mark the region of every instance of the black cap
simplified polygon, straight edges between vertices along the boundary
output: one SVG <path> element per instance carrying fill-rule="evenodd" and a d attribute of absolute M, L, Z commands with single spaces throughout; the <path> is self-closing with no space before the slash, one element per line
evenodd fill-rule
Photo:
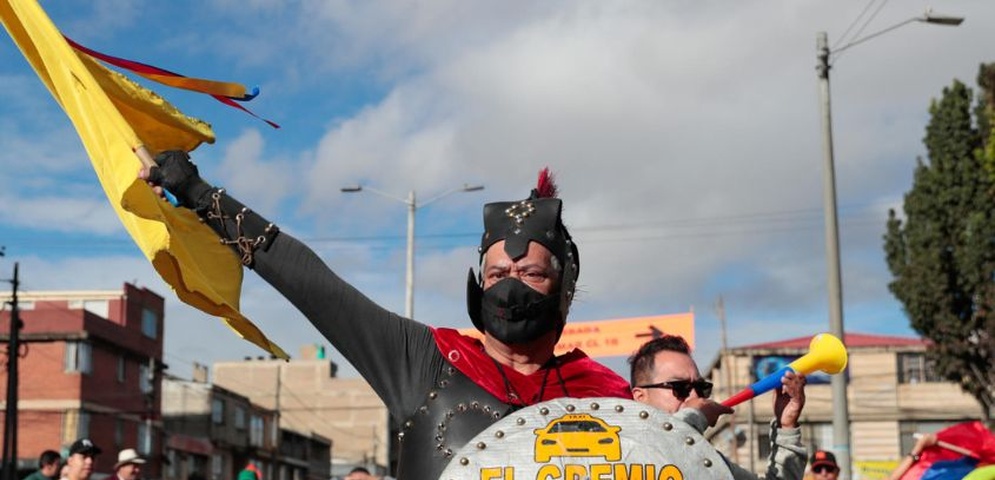
<path fill-rule="evenodd" d="M 98 455 L 103 451 L 98 447 L 88 438 L 82 438 L 75 441 L 71 446 L 69 452 L 70 455 L 77 454 L 81 454 L 85 456 L 93 456 Z"/>
<path fill-rule="evenodd" d="M 826 465 L 838 469 L 838 465 L 836 462 L 835 456 L 832 452 L 821 450 L 817 450 L 819 451 L 814 452 L 811 458 L 810 462 L 812 467 L 819 465 Z"/>

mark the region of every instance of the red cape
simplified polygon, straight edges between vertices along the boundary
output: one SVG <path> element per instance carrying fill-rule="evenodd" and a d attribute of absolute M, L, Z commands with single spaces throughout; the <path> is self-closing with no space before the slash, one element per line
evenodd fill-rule
<path fill-rule="evenodd" d="M 554 370 L 547 373 L 546 369 L 541 369 L 529 375 L 522 374 L 510 368 L 500 366 L 514 389 L 526 404 L 534 404 L 542 401 L 566 396 L 560 383 L 561 375 L 569 397 L 576 398 L 601 397 L 632 398 L 629 383 L 611 370 L 591 359 L 578 348 L 558 357 L 559 374 Z M 504 378 L 497 369 L 499 365 L 485 352 L 482 342 L 478 339 L 463 335 L 454 329 L 442 328 L 432 328 L 438 350 L 453 366 L 477 384 L 503 402 L 520 405 L 521 401 L 509 398 Z M 538 398 L 541 391 L 543 399 Z"/>

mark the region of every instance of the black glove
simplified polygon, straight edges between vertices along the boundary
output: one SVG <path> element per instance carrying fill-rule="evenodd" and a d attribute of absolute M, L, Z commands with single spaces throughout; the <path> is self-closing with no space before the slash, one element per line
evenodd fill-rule
<path fill-rule="evenodd" d="M 214 188 L 200 177 L 197 167 L 191 160 L 187 152 L 180 150 L 172 150 L 159 153 L 154 159 L 157 166 L 150 169 L 147 180 L 167 190 L 175 196 L 182 206 L 193 209 L 202 209 L 207 207 L 210 201 L 209 196 Z"/>

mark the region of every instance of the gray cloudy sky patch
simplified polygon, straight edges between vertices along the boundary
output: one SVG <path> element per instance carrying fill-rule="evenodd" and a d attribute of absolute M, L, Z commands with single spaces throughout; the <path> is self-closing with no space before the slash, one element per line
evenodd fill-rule
<path fill-rule="evenodd" d="M 486 184 L 484 192 L 451 195 L 418 211 L 416 317 L 434 325 L 469 326 L 463 301 L 466 269 L 476 265 L 482 203 L 526 197 L 541 167 L 548 165 L 559 175 L 567 222 L 581 246 L 581 294 L 572 314 L 575 321 L 675 313 L 694 307 L 698 321 L 698 361 L 707 363 L 718 347 L 714 301 L 724 296 L 732 344 L 766 341 L 827 330 L 822 205 L 822 150 L 815 68 L 815 32 L 825 30 L 833 44 L 864 7 L 866 1 L 762 0 L 744 2 L 570 1 L 536 2 L 236 2 L 217 0 L 205 7 L 195 2 L 94 2 L 85 6 L 43 3 L 67 34 L 95 48 L 190 75 L 262 85 L 263 95 L 246 106 L 284 126 L 279 131 L 204 98 L 155 87 L 181 108 L 214 124 L 219 142 L 193 153 L 206 176 L 314 247 L 337 272 L 390 310 L 403 311 L 405 207 L 371 193 L 343 195 L 339 187 L 360 182 L 402 198 L 415 189 L 421 201 L 465 183 Z M 948 0 L 940 12 L 968 17 L 959 29 L 912 24 L 847 51 L 831 71 L 847 326 L 872 333 L 911 334 L 900 308 L 889 294 L 880 241 L 888 208 L 899 206 L 922 146 L 928 103 L 955 77 L 973 84 L 979 62 L 992 61 L 994 3 Z M 179 304 L 121 232 L 69 124 L 8 40 L 0 43 L 0 138 L 5 146 L 0 179 L 0 244 L 9 246 L 0 271 L 20 259 L 26 284 L 48 289 L 115 288 L 135 279 L 167 297 L 167 353 L 176 365 L 260 355 L 260 350 L 228 333 L 220 322 Z M 288 304 L 248 271 L 244 304 L 247 315 L 293 355 L 301 344 L 324 341 Z M 888 3 L 864 33 L 877 31 L 922 12 L 925 4 Z M 55 238 L 75 237 L 75 248 L 53 247 Z M 154 40 L 140 46 L 136 34 Z"/>

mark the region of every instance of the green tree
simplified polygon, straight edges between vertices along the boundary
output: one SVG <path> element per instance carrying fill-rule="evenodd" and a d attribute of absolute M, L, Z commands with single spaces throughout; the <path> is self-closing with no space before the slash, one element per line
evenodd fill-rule
<path fill-rule="evenodd" d="M 911 190 L 904 197 L 904 220 L 892 209 L 889 214 L 884 242 L 887 263 L 893 275 L 890 290 L 903 305 L 912 327 L 931 342 L 928 353 L 942 376 L 957 383 L 981 403 L 987 421 L 991 421 L 995 402 L 995 297 L 995 158 L 991 158 L 989 140 L 992 121 L 992 67 L 982 65 L 979 81 L 983 91 L 975 108 L 973 91 L 958 80 L 943 90 L 942 98 L 931 102 L 930 119 L 924 140 L 929 160 L 918 159 Z"/>

